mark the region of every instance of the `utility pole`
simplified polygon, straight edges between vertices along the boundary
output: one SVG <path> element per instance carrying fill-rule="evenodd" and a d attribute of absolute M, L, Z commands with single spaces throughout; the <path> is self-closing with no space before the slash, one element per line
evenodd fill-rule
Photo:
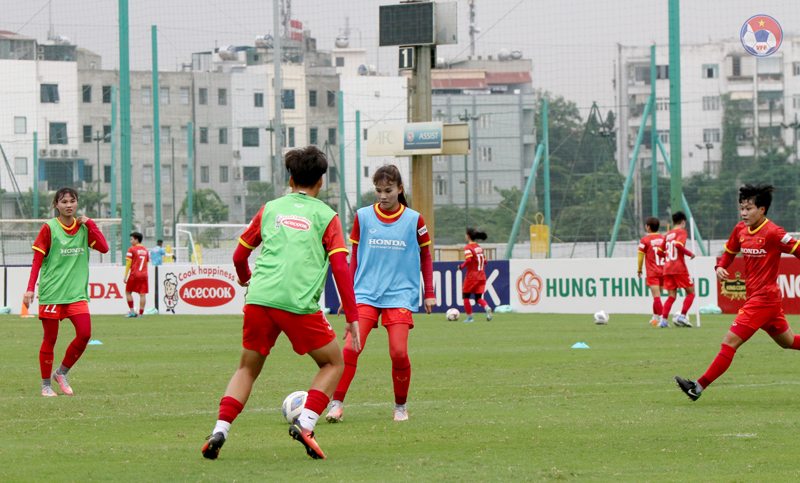
<path fill-rule="evenodd" d="M 411 108 L 412 122 L 431 122 L 431 63 L 432 45 L 415 45 L 414 49 L 415 53 L 415 65 L 412 72 L 411 87 L 412 92 L 411 99 L 412 104 Z M 434 223 L 432 155 L 413 155 L 411 160 L 412 188 L 412 201 L 415 210 L 419 212 L 425 221 L 432 241 L 434 240 Z"/>
<path fill-rule="evenodd" d="M 464 168 L 465 178 L 463 182 L 465 191 L 465 228 L 469 228 L 469 185 L 468 178 L 469 180 L 468 171 L 468 156 L 466 153 L 464 156 Z M 479 120 L 479 116 L 470 115 L 466 108 L 463 115 L 458 115 L 459 120 L 463 122 L 473 121 Z M 471 128 L 475 129 L 474 121 L 473 123 Z"/>

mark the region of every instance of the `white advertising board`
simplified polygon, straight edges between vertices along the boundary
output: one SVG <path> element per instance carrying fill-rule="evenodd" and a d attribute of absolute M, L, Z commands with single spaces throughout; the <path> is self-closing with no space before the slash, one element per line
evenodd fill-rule
<path fill-rule="evenodd" d="M 603 309 L 610 313 L 633 313 L 650 314 L 652 310 L 652 299 L 644 278 L 640 279 L 636 275 L 637 262 L 635 258 L 616 258 L 612 259 L 558 259 L 536 260 L 510 260 L 510 280 L 511 304 L 515 312 L 528 313 L 584 313 L 591 314 Z M 698 307 L 717 303 L 717 286 L 713 267 L 717 260 L 713 257 L 697 257 L 696 262 L 698 274 L 694 273 L 694 261 L 687 261 L 687 266 L 696 284 L 696 296 L 691 313 Z M 683 302 L 681 292 L 673 308 L 673 312 L 680 309 Z M 665 290 L 662 294 L 662 302 L 667 295 Z"/>
<path fill-rule="evenodd" d="M 217 314 L 241 314 L 245 303 L 246 288 L 238 285 L 236 281 L 236 273 L 234 265 L 184 265 L 166 264 L 159 267 L 158 285 L 159 299 L 159 313 L 164 314 L 196 314 L 200 315 Z"/>

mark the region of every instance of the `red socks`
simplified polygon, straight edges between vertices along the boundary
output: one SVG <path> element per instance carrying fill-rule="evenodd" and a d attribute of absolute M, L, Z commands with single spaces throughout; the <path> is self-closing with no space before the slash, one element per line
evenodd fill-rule
<path fill-rule="evenodd" d="M 233 422 L 243 409 L 244 405 L 234 398 L 226 396 L 221 399 L 218 419 L 229 423 Z"/>
<path fill-rule="evenodd" d="M 488 305 L 488 304 L 485 300 L 481 298 L 482 299 L 478 299 L 477 302 L 479 305 L 485 309 Z"/>
<path fill-rule="evenodd" d="M 791 349 L 796 350 L 800 350 L 800 335 L 795 335 L 795 336 Z"/>
<path fill-rule="evenodd" d="M 328 405 L 330 399 L 322 392 L 317 390 L 309 389 L 304 409 L 308 409 L 318 415 L 321 415 Z"/>
<path fill-rule="evenodd" d="M 681 314 L 687 315 L 690 308 L 695 298 L 695 294 L 687 293 L 683 304 L 682 310 Z"/>
<path fill-rule="evenodd" d="M 721 350 L 704 375 L 697 381 L 704 389 L 725 372 L 731 364 L 736 352 L 734 348 L 722 343 Z M 795 340 L 795 345 L 797 342 L 797 337 Z"/>
<path fill-rule="evenodd" d="M 132 311 L 134 303 L 133 300 L 129 300 L 131 301 L 127 301 L 127 303 L 129 307 L 129 309 L 131 309 Z"/>
<path fill-rule="evenodd" d="M 139 315 L 143 315 L 144 309 L 140 309 L 139 311 Z"/>
<path fill-rule="evenodd" d="M 472 314 L 472 307 L 470 299 L 463 299 L 464 305 L 465 314 L 470 315 Z"/>
<path fill-rule="evenodd" d="M 658 315 L 662 314 L 663 309 L 660 297 L 654 297 L 653 306 L 653 314 L 657 314 Z"/>
<path fill-rule="evenodd" d="M 411 370 L 409 356 L 405 356 L 404 358 L 396 360 L 392 360 L 392 375 L 395 398 L 395 403 L 399 405 L 405 404 L 407 399 L 410 383 Z"/>
<path fill-rule="evenodd" d="M 673 304 L 675 301 L 675 297 L 673 297 L 669 296 L 663 305 L 663 309 L 661 313 L 662 314 L 662 318 L 667 319 L 669 318 L 669 314 Z"/>
<path fill-rule="evenodd" d="M 343 355 L 345 366 L 343 374 L 337 386 L 332 399 L 343 402 L 350 385 L 356 373 L 358 354 L 353 351 L 348 349 L 343 349 Z"/>

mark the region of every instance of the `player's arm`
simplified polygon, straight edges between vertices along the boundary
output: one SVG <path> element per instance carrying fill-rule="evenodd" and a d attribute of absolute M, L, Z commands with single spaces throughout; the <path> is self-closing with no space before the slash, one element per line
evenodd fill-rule
<path fill-rule="evenodd" d="M 49 225 L 44 224 L 41 228 L 39 233 L 32 247 L 34 254 L 27 290 L 23 297 L 23 302 L 28 309 L 33 301 L 36 282 L 38 278 L 43 260 L 48 253 L 50 248 L 51 234 Z"/>
<path fill-rule="evenodd" d="M 87 226 L 88 232 L 88 243 L 89 247 L 101 253 L 107 253 L 109 250 L 109 245 L 103 234 L 94 221 L 87 217 L 80 217 L 86 219 L 82 222 Z"/>
<path fill-rule="evenodd" d="M 798 258 L 800 258 L 800 242 L 787 233 L 779 226 L 776 232 L 776 237 L 779 238 L 779 242 L 778 246 L 781 253 L 793 255 Z"/>
<path fill-rule="evenodd" d="M 725 251 L 720 260 L 715 267 L 715 271 L 718 279 L 723 280 L 727 279 L 729 275 L 727 269 L 733 262 L 740 249 L 738 233 L 738 229 L 734 229 L 729 239 L 725 244 Z"/>
<path fill-rule="evenodd" d="M 123 282 L 127 282 L 128 276 L 133 262 L 132 257 L 132 253 L 129 251 L 126 255 L 126 264 L 124 277 Z"/>
<path fill-rule="evenodd" d="M 459 269 L 463 269 L 466 268 L 471 260 L 469 259 L 474 256 L 472 251 L 469 247 L 465 247 L 465 260 L 459 267 Z"/>
<path fill-rule="evenodd" d="M 694 258 L 695 256 L 692 252 L 685 248 L 684 244 L 676 241 L 674 245 L 678 253 L 682 254 L 691 258 Z"/>
<path fill-rule="evenodd" d="M 436 302 L 433 281 L 433 269 L 431 252 L 430 250 L 432 242 L 423 218 L 420 214 L 418 221 L 417 232 L 418 242 L 421 250 L 420 255 L 421 269 L 424 286 L 424 307 L 427 313 L 431 313 L 432 308 Z"/>
<path fill-rule="evenodd" d="M 643 265 L 643 262 L 645 258 L 645 252 L 647 249 L 643 239 L 638 246 L 638 267 L 637 272 L 641 277 Z"/>
<path fill-rule="evenodd" d="M 361 348 L 360 336 L 358 324 L 358 314 L 353 285 L 353 280 L 350 275 L 347 264 L 347 250 L 339 217 L 335 215 L 324 232 L 322 241 L 329 258 L 333 275 L 342 304 L 346 319 L 344 339 L 350 332 L 353 349 L 358 352 Z"/>
<path fill-rule="evenodd" d="M 251 277 L 251 273 L 248 261 L 250 254 L 255 248 L 261 244 L 261 231 L 263 210 L 263 206 L 255 216 L 243 234 L 239 238 L 239 243 L 236 248 L 233 255 L 233 261 L 237 275 L 239 285 L 244 286 L 248 284 Z"/>

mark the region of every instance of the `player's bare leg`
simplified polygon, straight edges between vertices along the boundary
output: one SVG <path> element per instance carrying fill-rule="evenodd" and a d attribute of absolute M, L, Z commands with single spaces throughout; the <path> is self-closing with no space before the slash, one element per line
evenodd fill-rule
<path fill-rule="evenodd" d="M 344 362 L 341 350 L 337 341 L 333 340 L 322 348 L 310 351 L 309 354 L 317 364 L 320 370 L 311 385 L 304 410 L 294 423 L 289 427 L 289 435 L 294 439 L 302 443 L 306 449 L 308 455 L 315 459 L 325 459 L 326 457 L 319 446 L 315 438 L 314 428 L 321 414 L 327 406 L 330 399 L 344 371 Z"/>

